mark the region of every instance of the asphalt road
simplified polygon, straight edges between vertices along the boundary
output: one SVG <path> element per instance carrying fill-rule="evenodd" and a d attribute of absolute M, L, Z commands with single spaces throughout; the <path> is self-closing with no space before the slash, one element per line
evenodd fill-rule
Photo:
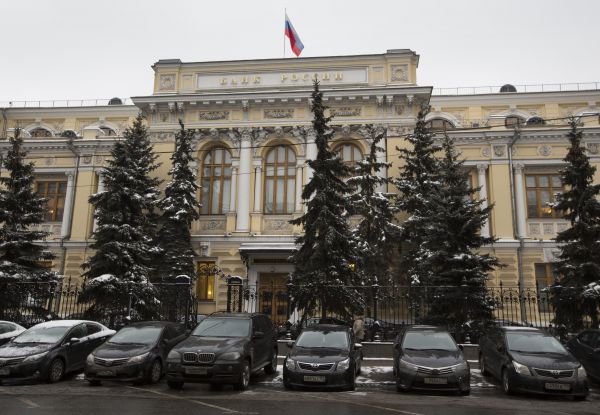
<path fill-rule="evenodd" d="M 0 414 L 5 415 L 39 414 L 44 415 L 58 414 L 63 415 L 77 414 L 92 415 L 125 414 L 130 415 L 199 414 L 205 415 L 222 414 L 240 414 L 331 415 L 340 414 L 349 415 L 368 414 L 443 415 L 528 414 L 554 414 L 558 415 L 579 414 L 600 414 L 600 395 L 595 390 L 585 402 L 575 402 L 565 398 L 558 398 L 527 396 L 505 396 L 496 388 L 484 388 L 474 387 L 470 396 L 464 397 L 448 394 L 397 393 L 391 384 L 366 384 L 351 392 L 286 391 L 280 383 L 262 375 L 253 377 L 249 391 L 237 392 L 227 386 L 219 391 L 211 390 L 207 384 L 186 384 L 182 391 L 170 391 L 165 382 L 150 386 L 142 386 L 105 382 L 99 387 L 91 387 L 79 377 L 73 377 L 65 381 L 51 385 L 32 383 L 0 386 Z"/>

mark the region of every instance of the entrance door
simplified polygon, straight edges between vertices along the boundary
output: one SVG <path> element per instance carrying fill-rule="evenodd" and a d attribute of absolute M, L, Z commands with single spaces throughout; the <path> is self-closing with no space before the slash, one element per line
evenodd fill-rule
<path fill-rule="evenodd" d="M 288 273 L 261 273 L 259 276 L 259 287 L 258 291 L 259 297 L 259 312 L 266 314 L 275 324 L 284 324 L 287 317 L 287 308 L 288 306 L 286 281 L 287 283 Z"/>

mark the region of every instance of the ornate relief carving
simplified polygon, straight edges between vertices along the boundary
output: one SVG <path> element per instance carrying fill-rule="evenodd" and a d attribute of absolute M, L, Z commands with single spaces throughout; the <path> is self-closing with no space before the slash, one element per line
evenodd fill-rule
<path fill-rule="evenodd" d="M 408 81 L 408 65 L 392 65 L 391 70 L 391 80 L 392 82 L 401 81 L 399 82 L 404 82 Z"/>
<path fill-rule="evenodd" d="M 353 107 L 342 107 L 338 108 L 331 108 L 330 111 L 330 115 L 334 117 L 347 117 L 360 116 L 361 114 L 361 108 L 359 107 L 351 108 Z"/>
<path fill-rule="evenodd" d="M 160 90 L 173 90 L 175 87 L 175 76 L 174 74 L 170 74 L 168 75 L 162 75 L 160 76 L 159 87 Z"/>
<path fill-rule="evenodd" d="M 222 120 L 229 119 L 229 111 L 200 111 L 198 115 L 198 119 L 201 120 L 209 120 L 207 121 Z"/>
<path fill-rule="evenodd" d="M 504 157 L 505 155 L 505 145 L 494 145 L 493 148 L 494 156 L 497 157 Z"/>
<path fill-rule="evenodd" d="M 294 109 L 265 109 L 264 112 L 264 118 L 273 119 L 278 119 L 293 118 L 294 114 Z"/>
<path fill-rule="evenodd" d="M 201 229 L 204 230 L 224 230 L 226 227 L 226 221 L 224 220 L 209 220 L 207 221 L 202 221 L 201 224 Z"/>
<path fill-rule="evenodd" d="M 559 233 L 565 231 L 567 228 L 568 230 L 569 224 L 566 222 L 558 222 L 557 225 L 557 233 Z"/>
<path fill-rule="evenodd" d="M 172 139 L 174 139 L 174 134 L 171 132 L 162 131 L 160 132 L 154 132 L 150 133 L 150 136 L 151 140 L 156 141 L 164 141 Z"/>
<path fill-rule="evenodd" d="M 529 226 L 529 234 L 532 235 L 540 235 L 540 224 L 538 223 L 530 223 Z"/>
<path fill-rule="evenodd" d="M 403 115 L 405 111 L 405 106 L 403 105 L 395 105 L 394 110 L 397 115 Z"/>
<path fill-rule="evenodd" d="M 83 164 L 89 165 L 90 164 L 91 164 L 93 158 L 91 154 L 87 154 L 83 155 Z"/>
<path fill-rule="evenodd" d="M 555 233 L 554 228 L 554 224 L 552 223 L 543 223 L 543 234 L 553 234 Z"/>
<path fill-rule="evenodd" d="M 481 150 L 481 155 L 484 157 L 489 158 L 491 154 L 490 148 L 488 147 L 483 147 Z"/>
<path fill-rule="evenodd" d="M 94 162 L 97 164 L 101 164 L 104 160 L 104 157 L 101 155 L 96 155 L 94 158 Z"/>
<path fill-rule="evenodd" d="M 158 118 L 159 122 L 163 123 L 167 123 L 170 122 L 170 114 L 166 112 L 160 112 Z"/>
<path fill-rule="evenodd" d="M 587 148 L 589 152 L 590 153 L 595 155 L 599 153 L 600 149 L 600 144 L 598 143 L 587 143 Z"/>
<path fill-rule="evenodd" d="M 56 158 L 53 156 L 49 157 L 46 157 L 44 161 L 45 165 L 50 166 L 55 164 L 56 162 Z"/>
<path fill-rule="evenodd" d="M 281 219 L 278 219 L 274 220 L 265 220 L 264 226 L 265 230 L 274 231 L 287 231 L 291 229 L 292 227 L 288 220 Z"/>
<path fill-rule="evenodd" d="M 546 157 L 552 154 L 552 147 L 549 145 L 544 145 L 539 147 L 538 148 L 538 154 L 540 154 L 542 156 Z"/>

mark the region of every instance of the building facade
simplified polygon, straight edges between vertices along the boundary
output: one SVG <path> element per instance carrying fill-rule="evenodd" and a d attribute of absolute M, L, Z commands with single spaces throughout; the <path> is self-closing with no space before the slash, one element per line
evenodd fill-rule
<path fill-rule="evenodd" d="M 215 264 L 227 274 L 236 275 L 273 297 L 273 286 L 283 287 L 293 266 L 286 261 L 301 230 L 288 222 L 303 213 L 302 188 L 312 175 L 306 161 L 316 156 L 310 100 L 313 79 L 319 79 L 335 132 L 333 147 L 347 163 L 356 162 L 368 151 L 369 142 L 363 128 L 365 124 L 374 124 L 388 133 L 382 158 L 394 164 L 385 174 L 396 177 L 401 167 L 397 149 L 406 146 L 404 137 L 413 130 L 419 107 L 429 104 L 432 110 L 427 117 L 435 131 L 447 131 L 456 143 L 474 186 L 481 186 L 478 196 L 495 206 L 482 234 L 495 236 L 499 241 L 484 249 L 494 253 L 506 266 L 491 275 L 491 285 L 527 286 L 552 284 L 556 245 L 552 239 L 569 225 L 548 206 L 561 189 L 559 171 L 569 146 L 566 116 L 581 116 L 584 141 L 593 165 L 600 168 L 600 84 L 524 87 L 441 90 L 417 85 L 418 54 L 408 49 L 398 49 L 375 55 L 187 63 L 176 60 L 160 60 L 152 66 L 155 73 L 152 95 L 131 98 L 132 104 L 116 99 L 90 104 L 71 102 L 48 104 L 14 103 L 1 107 L 0 137 L 9 138 L 17 127 L 23 128 L 28 155 L 36 164 L 36 189 L 50 200 L 48 218 L 41 228 L 51 233 L 47 243 L 57 255 L 52 267 L 65 276 L 80 277 L 82 262 L 92 254 L 89 247 L 94 227 L 93 210 L 87 198 L 102 188 L 102 171 L 112 146 L 139 111 L 144 113 L 161 166 L 155 173 L 166 180 L 179 119 L 196 131 L 194 145 L 198 182 L 202 187 L 197 196 L 202 203 L 201 219 L 192 224 L 192 237 L 198 266 Z M 226 280 L 201 273 L 196 284 L 200 314 L 225 309 L 227 301 Z M 274 308 L 268 312 L 278 321 L 286 311 Z M 5 155 L 8 143 L 0 141 L 0 150 Z"/>

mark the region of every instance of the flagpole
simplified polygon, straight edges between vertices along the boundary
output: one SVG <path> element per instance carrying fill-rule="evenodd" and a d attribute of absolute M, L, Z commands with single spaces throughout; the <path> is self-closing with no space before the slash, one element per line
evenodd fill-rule
<path fill-rule="evenodd" d="M 283 58 L 285 58 L 285 24 L 286 22 L 285 17 L 287 16 L 287 12 L 285 7 L 284 10 L 284 28 L 283 45 Z"/>

